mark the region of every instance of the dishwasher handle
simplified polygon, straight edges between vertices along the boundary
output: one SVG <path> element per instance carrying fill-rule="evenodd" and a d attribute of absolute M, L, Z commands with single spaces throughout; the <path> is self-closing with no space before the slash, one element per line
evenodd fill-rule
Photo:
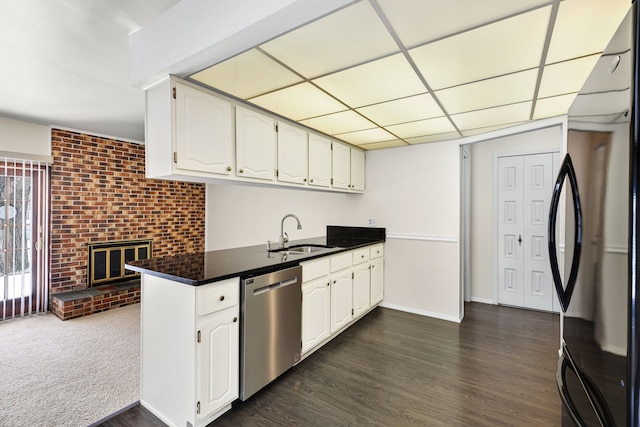
<path fill-rule="evenodd" d="M 285 280 L 273 284 L 267 285 L 257 288 L 253 290 L 253 295 L 256 296 L 268 292 L 276 290 L 280 288 L 298 283 L 298 276 Z"/>

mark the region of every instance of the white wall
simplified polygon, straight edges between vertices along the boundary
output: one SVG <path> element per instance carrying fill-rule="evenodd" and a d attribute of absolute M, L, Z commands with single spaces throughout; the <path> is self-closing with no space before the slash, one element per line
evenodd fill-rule
<path fill-rule="evenodd" d="M 444 142 L 367 152 L 367 192 L 363 195 L 340 194 L 277 188 L 207 184 L 207 206 L 206 249 L 211 250 L 266 243 L 267 239 L 276 240 L 279 235 L 281 218 L 289 212 L 298 215 L 303 226 L 302 230 L 295 230 L 295 221 L 288 219 L 284 226 L 291 240 L 325 235 L 326 224 L 339 225 L 367 226 L 369 218 L 375 218 L 377 227 L 386 227 L 388 236 L 385 251 L 385 296 L 383 305 L 454 321 L 460 321 L 459 250 L 458 234 L 459 224 L 459 145 L 455 142 Z"/>
<path fill-rule="evenodd" d="M 495 270 L 496 257 L 494 219 L 495 205 L 494 198 L 494 161 L 497 155 L 510 154 L 524 154 L 542 151 L 563 151 L 563 131 L 560 125 L 555 126 L 539 129 L 474 143 L 467 147 L 471 150 L 471 185 L 472 189 L 471 218 L 471 292 L 472 300 L 484 302 L 494 302 L 494 291 L 496 287 L 494 274 Z"/>
<path fill-rule="evenodd" d="M 295 219 L 286 219 L 284 228 L 291 240 L 322 236 L 326 235 L 326 225 L 339 225 L 366 226 L 366 219 L 358 215 L 354 207 L 360 203 L 363 195 L 322 192 L 295 189 L 215 184 L 207 184 L 207 201 L 205 250 L 214 250 L 261 244 L 266 244 L 267 240 L 277 241 L 280 234 L 281 219 L 289 212 L 299 216 L 303 230 L 297 230 Z"/>
<path fill-rule="evenodd" d="M 51 136 L 50 127 L 21 121 L 0 117 L 0 155 L 10 157 L 14 154 L 24 154 L 21 158 L 33 158 L 38 159 L 39 156 L 51 157 Z"/>
<path fill-rule="evenodd" d="M 458 141 L 447 141 L 399 148 L 372 151 L 367 153 L 367 191 L 362 208 L 366 210 L 366 215 L 375 216 L 377 225 L 387 228 L 387 244 L 385 250 L 385 294 L 384 305 L 391 307 L 453 321 L 460 321 L 459 249 L 460 199 L 460 155 Z"/>

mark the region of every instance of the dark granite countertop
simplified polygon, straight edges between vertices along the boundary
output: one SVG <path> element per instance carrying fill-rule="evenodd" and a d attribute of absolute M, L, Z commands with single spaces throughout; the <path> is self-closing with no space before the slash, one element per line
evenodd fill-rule
<path fill-rule="evenodd" d="M 135 261 L 126 264 L 127 269 L 195 286 L 201 285 L 237 276 L 247 277 L 264 274 L 274 271 L 295 266 L 301 262 L 366 246 L 385 241 L 385 228 L 348 227 L 328 226 L 326 237 L 290 241 L 289 246 L 304 244 L 326 245 L 331 247 L 316 252 L 301 254 L 274 252 L 268 252 L 265 245 L 260 245 L 213 251 L 194 253 Z"/>

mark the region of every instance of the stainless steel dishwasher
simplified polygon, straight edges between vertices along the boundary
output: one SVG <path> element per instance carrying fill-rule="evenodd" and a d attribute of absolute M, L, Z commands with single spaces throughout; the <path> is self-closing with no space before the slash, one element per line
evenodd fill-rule
<path fill-rule="evenodd" d="M 241 326 L 242 330 L 240 354 L 241 358 L 240 369 L 240 399 L 244 401 L 299 361 L 301 350 L 301 322 L 302 300 L 301 286 L 302 278 L 302 268 L 298 266 L 264 275 L 243 279 L 241 283 Z"/>

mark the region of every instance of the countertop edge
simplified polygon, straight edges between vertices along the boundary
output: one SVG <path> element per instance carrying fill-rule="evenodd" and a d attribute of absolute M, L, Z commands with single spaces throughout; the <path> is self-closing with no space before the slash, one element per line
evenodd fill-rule
<path fill-rule="evenodd" d="M 385 239 L 371 239 L 371 240 L 355 242 L 352 245 L 329 248 L 325 251 L 301 255 L 295 255 L 295 259 L 275 265 L 259 265 L 254 268 L 221 275 L 217 275 L 199 280 L 190 279 L 163 271 L 160 271 L 126 263 L 125 268 L 142 274 L 146 274 L 189 285 L 194 286 L 199 286 L 235 277 L 249 277 L 264 274 L 283 269 L 296 266 L 303 262 L 352 250 L 385 242 Z M 308 243 L 311 239 L 304 239 L 290 242 L 291 245 Z M 248 246 L 246 250 L 255 250 L 256 246 Z M 207 251 L 215 256 L 215 252 L 223 252 L 221 251 Z M 239 250 L 244 248 L 233 248 Z"/>

